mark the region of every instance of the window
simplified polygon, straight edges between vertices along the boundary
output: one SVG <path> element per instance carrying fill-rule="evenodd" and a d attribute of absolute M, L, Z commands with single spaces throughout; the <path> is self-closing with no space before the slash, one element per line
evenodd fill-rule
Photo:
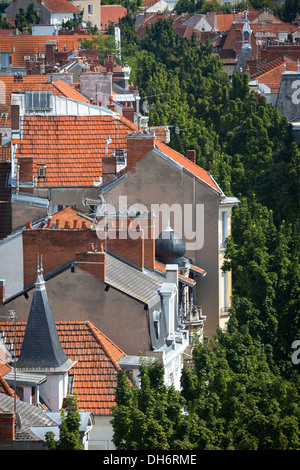
<path fill-rule="evenodd" d="M 8 67 L 12 65 L 12 54 L 9 52 L 3 52 L 0 54 L 1 60 L 1 68 L 5 68 Z"/>
<path fill-rule="evenodd" d="M 228 235 L 227 232 L 227 211 L 222 211 L 221 214 L 221 246 L 225 246 L 225 242 Z"/>
<path fill-rule="evenodd" d="M 46 168 L 44 165 L 43 167 L 39 167 L 38 170 L 38 177 L 41 178 L 45 178 L 46 174 Z"/>
<path fill-rule="evenodd" d="M 88 4 L 88 14 L 93 14 L 93 5 L 92 4 Z"/>
<path fill-rule="evenodd" d="M 227 307 L 226 294 L 226 272 L 223 272 L 221 278 L 221 311 L 224 312 L 225 312 Z"/>

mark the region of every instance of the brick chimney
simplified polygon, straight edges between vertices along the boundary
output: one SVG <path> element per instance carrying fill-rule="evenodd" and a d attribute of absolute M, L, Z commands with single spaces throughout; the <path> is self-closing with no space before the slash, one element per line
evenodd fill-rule
<path fill-rule="evenodd" d="M 150 133 L 146 132 L 135 132 L 131 133 L 127 133 L 127 171 L 133 171 L 137 163 L 142 159 L 144 155 L 151 151 L 154 147 L 155 135 L 154 131 Z"/>
<path fill-rule="evenodd" d="M 15 435 L 15 413 L 11 412 L 0 412 L 0 444 L 12 444 L 14 443 Z"/>
<path fill-rule="evenodd" d="M 113 102 L 113 97 L 111 96 L 109 100 L 109 103 L 107 107 L 112 111 L 115 111 L 115 106 Z"/>
<path fill-rule="evenodd" d="M 100 280 L 104 282 L 106 277 L 106 254 L 103 249 L 103 244 L 100 244 L 99 250 L 95 247 L 94 243 L 90 243 L 88 252 L 80 252 L 82 253 L 77 252 L 75 260 L 76 264 L 83 270 L 91 274 Z"/>
<path fill-rule="evenodd" d="M 11 105 L 11 129 L 15 130 L 19 130 L 20 128 L 20 109 L 19 105 Z"/>
<path fill-rule="evenodd" d="M 187 158 L 194 163 L 196 163 L 196 151 L 194 150 L 187 150 L 186 153 L 186 158 Z"/>
<path fill-rule="evenodd" d="M 46 54 L 45 52 L 46 63 L 54 65 L 54 53 L 56 49 L 56 41 L 54 40 L 52 41 L 46 41 Z"/>
<path fill-rule="evenodd" d="M 126 101 L 125 104 L 123 108 L 123 116 L 130 121 L 134 123 L 134 108 L 131 101 L 129 104 Z"/>
<path fill-rule="evenodd" d="M 0 280 L 0 304 L 1 306 L 4 302 L 5 298 L 5 280 Z"/>

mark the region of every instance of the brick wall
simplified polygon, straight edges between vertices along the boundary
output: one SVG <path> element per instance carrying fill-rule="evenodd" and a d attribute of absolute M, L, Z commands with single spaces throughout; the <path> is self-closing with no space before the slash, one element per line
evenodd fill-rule
<path fill-rule="evenodd" d="M 20 171 L 20 182 L 32 182 L 33 178 L 33 157 L 31 156 L 26 157 L 22 156 L 19 157 Z"/>
<path fill-rule="evenodd" d="M 99 253 L 101 245 L 104 245 L 104 241 L 99 238 L 96 230 L 92 230 L 83 226 L 78 227 L 78 224 L 65 223 L 64 228 L 60 228 L 62 223 L 57 219 L 52 220 L 58 228 L 53 228 L 51 220 L 46 228 L 32 228 L 29 221 L 26 228 L 22 231 L 23 245 L 24 287 L 36 281 L 38 256 L 43 256 L 43 263 L 44 275 L 75 259 L 82 261 L 87 261 L 83 254 L 91 250 L 89 244 L 93 244 L 95 251 Z M 154 218 L 150 217 L 135 219 L 122 219 L 111 222 L 108 227 L 108 234 L 106 242 L 106 247 L 108 251 L 141 268 L 153 269 L 155 257 L 155 227 Z M 101 276 L 99 272 L 95 271 L 96 277 Z M 93 256 L 93 260 L 98 258 Z"/>
<path fill-rule="evenodd" d="M 119 224 L 115 227 L 113 223 L 109 224 L 107 242 L 107 250 L 137 266 L 143 269 L 144 267 L 144 232 L 139 227 L 130 229 L 130 220 L 128 221 L 128 225 L 121 220 Z M 112 239 L 112 235 L 116 237 Z"/>
<path fill-rule="evenodd" d="M 134 123 L 134 108 L 131 102 L 127 103 L 126 101 L 125 103 L 122 112 L 124 117 Z"/>
<path fill-rule="evenodd" d="M 81 252 L 87 250 L 90 242 L 98 243 L 99 239 L 97 237 L 96 232 L 89 229 L 63 229 L 43 228 L 33 229 L 27 228 L 22 232 L 23 242 L 24 274 L 24 286 L 36 281 L 38 254 L 43 256 L 43 262 L 44 274 L 51 272 L 64 264 L 75 259 L 76 252 Z"/>
<path fill-rule="evenodd" d="M 6 444 L 13 444 L 15 436 L 15 414 L 12 412 L 0 412 L 0 443 L 1 445 Z"/>

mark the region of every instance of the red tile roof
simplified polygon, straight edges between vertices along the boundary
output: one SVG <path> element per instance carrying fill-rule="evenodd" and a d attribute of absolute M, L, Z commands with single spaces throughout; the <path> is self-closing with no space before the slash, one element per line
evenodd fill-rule
<path fill-rule="evenodd" d="M 220 189 L 215 182 L 208 172 L 182 155 L 176 151 L 172 149 L 162 142 L 157 139 L 156 138 L 155 143 L 156 147 L 167 156 L 183 167 L 188 171 L 201 180 L 209 186 L 214 190 L 220 193 Z"/>
<path fill-rule="evenodd" d="M 297 71 L 297 62 L 285 57 L 280 57 L 279 59 L 275 60 L 268 64 L 262 65 L 259 68 L 258 72 L 252 76 L 251 75 L 251 80 L 257 80 L 258 83 L 267 85 L 271 89 L 271 93 L 278 93 L 280 86 L 282 78 L 282 74 L 286 65 L 286 71 Z"/>
<path fill-rule="evenodd" d="M 0 372 L 0 393 L 2 393 L 12 397 L 15 397 L 14 392 L 7 383 L 4 378 Z"/>
<path fill-rule="evenodd" d="M 18 142 L 16 155 L 18 159 L 23 156 L 33 156 L 33 176 L 38 178 L 38 163 L 42 163 L 47 166 L 45 179 L 40 179 L 37 184 L 44 187 L 63 186 L 94 186 L 94 182 L 99 181 L 99 177 L 102 176 L 102 159 L 106 152 L 105 139 L 110 135 L 112 142 L 109 149 L 120 148 L 126 148 L 126 132 L 136 130 L 136 126 L 128 120 L 120 116 L 116 117 L 110 116 L 27 116 L 23 117 L 23 140 Z"/>
<path fill-rule="evenodd" d="M 118 23 L 120 17 L 121 18 L 127 15 L 127 10 L 125 7 L 118 5 L 101 5 L 101 20 L 102 28 L 106 28 L 109 26 L 109 22 L 114 22 Z"/>
<path fill-rule="evenodd" d="M 46 41 L 56 41 L 57 49 L 70 51 L 77 50 L 80 43 L 81 36 L 75 34 L 73 35 L 43 36 L 23 36 L 21 35 L 4 37 L 0 37 L 0 48 L 1 52 L 12 52 L 12 67 L 26 67 L 26 57 L 34 58 L 37 54 L 45 54 L 46 50 Z"/>
<path fill-rule="evenodd" d="M 22 81 L 14 82 L 14 75 L 0 75 L 0 82 L 4 83 L 5 87 L 1 88 L 0 86 L 0 123 L 1 127 L 11 127 L 11 93 L 16 92 L 23 93 L 32 91 L 47 92 L 51 92 L 55 95 L 67 96 L 63 93 L 63 89 L 59 90 L 58 87 L 53 84 L 48 82 L 48 77 L 45 75 L 24 75 Z M 8 117 L 1 117 L 2 113 L 6 113 Z"/>
<path fill-rule="evenodd" d="M 74 222 L 78 224 L 78 227 L 81 227 L 82 223 L 82 222 L 86 222 L 86 226 L 92 225 L 86 217 L 87 214 L 78 209 L 73 206 L 68 206 L 66 207 L 60 211 L 56 212 L 52 215 L 52 221 L 55 225 L 57 219 L 60 223 L 60 226 L 65 227 L 66 222 L 68 222 L 71 229 L 73 227 L 74 223 Z M 45 227 L 47 223 L 46 219 L 45 222 L 42 222 L 43 226 Z"/>
<path fill-rule="evenodd" d="M 87 321 L 77 322 L 56 322 L 56 326 L 62 347 L 66 355 L 71 359 L 77 362 L 75 366 L 68 372 L 74 376 L 74 384 L 73 391 L 78 393 L 78 405 L 79 409 L 91 412 L 97 415 L 111 415 L 111 408 L 115 403 L 115 392 L 117 384 L 117 375 L 120 368 L 117 362 L 120 358 L 124 357 L 125 353 L 91 323 Z M 26 327 L 26 323 L 17 322 L 17 357 L 19 356 Z M 0 323 L 0 331 L 4 330 L 8 342 L 14 337 L 14 326 L 8 323 Z"/>
<path fill-rule="evenodd" d="M 88 103 L 90 102 L 90 100 L 77 91 L 77 90 L 62 79 L 58 79 L 60 80 L 56 80 L 53 82 L 53 86 L 64 96 L 68 98 L 73 99 L 78 101 L 82 101 Z"/>
<path fill-rule="evenodd" d="M 67 0 L 42 0 L 42 4 L 46 7 L 53 13 L 79 13 L 81 10 Z"/>
<path fill-rule="evenodd" d="M 217 21 L 217 29 L 220 31 L 224 31 L 229 30 L 229 29 L 233 22 L 234 17 L 233 14 L 227 14 L 219 13 L 220 12 L 216 13 Z M 251 23 L 256 20 L 257 20 L 259 13 L 257 10 L 249 10 L 248 13 L 248 19 L 250 23 Z M 236 21 L 243 20 L 245 17 L 245 12 L 240 12 L 242 13 L 235 13 L 235 17 Z"/>

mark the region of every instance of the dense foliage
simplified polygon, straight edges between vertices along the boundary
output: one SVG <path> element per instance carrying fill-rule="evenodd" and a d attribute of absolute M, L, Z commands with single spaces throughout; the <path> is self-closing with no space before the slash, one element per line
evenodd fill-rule
<path fill-rule="evenodd" d="M 19 29 L 21 32 L 25 29 L 27 29 L 29 33 L 31 30 L 32 25 L 35 25 L 40 24 L 41 19 L 36 10 L 33 3 L 28 5 L 26 12 L 23 8 L 20 8 L 18 13 L 16 15 L 15 23 L 15 27 Z"/>
<path fill-rule="evenodd" d="M 193 368 L 184 367 L 181 396 L 188 410 L 188 415 L 182 415 L 179 426 L 181 435 L 175 437 L 182 449 L 300 449 L 299 360 L 292 361 L 293 343 L 300 340 L 300 269 L 299 265 L 300 243 L 299 231 L 300 159 L 299 147 L 293 140 L 292 129 L 287 119 L 249 90 L 247 74 L 236 74 L 230 82 L 218 57 L 213 56 L 210 44 L 197 44 L 194 36 L 190 42 L 175 33 L 171 21 L 163 19 L 148 29 L 144 38 L 137 38 L 134 31 L 134 18 L 127 16 L 120 23 L 123 47 L 122 54 L 130 63 L 143 100 L 148 100 L 150 125 L 169 125 L 171 132 L 171 146 L 184 154 L 187 149 L 196 149 L 198 163 L 213 175 L 227 195 L 238 196 L 241 202 L 233 211 L 232 235 L 228 238 L 224 270 L 233 269 L 233 295 L 230 321 L 226 332 L 219 331 L 207 344 L 195 346 L 193 357 Z M 115 413 L 116 447 L 156 449 L 154 441 L 146 442 L 147 425 L 141 426 L 137 441 L 123 439 L 135 426 L 130 413 L 137 413 L 145 423 L 153 419 L 153 403 L 157 404 L 157 391 L 142 379 L 142 388 L 128 387 L 123 402 L 119 401 Z M 164 435 L 157 448 L 175 449 L 175 440 L 163 431 L 163 420 L 155 423 Z M 152 405 L 142 410 L 137 396 L 147 392 L 153 394 Z M 167 397 L 168 389 L 159 394 L 159 402 Z M 150 373 L 142 369 L 143 377 Z"/>
<path fill-rule="evenodd" d="M 73 395 L 68 395 L 67 400 L 67 410 L 61 408 L 61 422 L 59 426 L 59 439 L 55 440 L 54 434 L 52 431 L 46 433 L 46 439 L 47 445 L 49 450 L 65 450 L 69 451 L 76 450 L 83 450 L 83 446 L 80 443 L 80 415 L 78 411 L 77 400 L 77 395 L 76 393 Z"/>

